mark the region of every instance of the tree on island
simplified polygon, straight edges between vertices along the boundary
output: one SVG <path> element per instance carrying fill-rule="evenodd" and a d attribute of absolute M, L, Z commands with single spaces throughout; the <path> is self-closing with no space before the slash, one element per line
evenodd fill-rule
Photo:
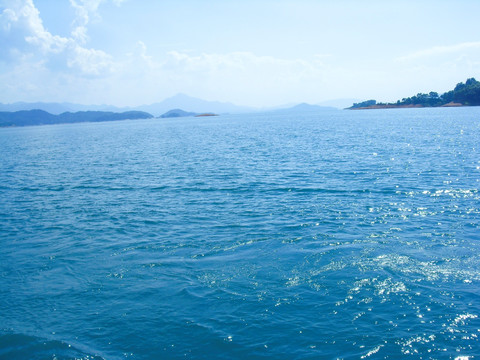
<path fill-rule="evenodd" d="M 376 100 L 369 100 L 358 103 L 354 103 L 352 107 L 350 108 L 360 108 L 373 106 L 377 104 Z"/>
<path fill-rule="evenodd" d="M 460 103 L 467 105 L 480 105 L 480 82 L 475 80 L 475 78 L 470 78 L 464 83 L 458 83 L 454 89 L 442 95 L 446 100 Z"/>
<path fill-rule="evenodd" d="M 422 93 L 418 93 L 417 95 L 407 98 L 403 98 L 402 101 L 398 100 L 395 105 L 419 105 L 427 107 L 431 107 L 440 106 L 446 103 L 439 95 L 437 92 L 431 92 L 428 94 Z"/>
<path fill-rule="evenodd" d="M 354 103 L 349 109 L 393 107 L 407 107 L 411 106 L 420 107 L 434 107 L 445 106 L 452 103 L 468 106 L 476 106 L 480 105 L 480 82 L 473 78 L 468 78 L 465 83 L 458 83 L 454 89 L 441 95 L 433 91 L 427 94 L 423 93 L 418 93 L 417 95 L 399 100 L 395 103 L 378 103 L 374 100 L 370 100 L 358 103 Z"/>

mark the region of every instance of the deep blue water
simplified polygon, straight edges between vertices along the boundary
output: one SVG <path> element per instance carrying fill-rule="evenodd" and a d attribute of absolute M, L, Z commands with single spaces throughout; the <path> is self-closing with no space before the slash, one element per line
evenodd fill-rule
<path fill-rule="evenodd" d="M 160 119 L 0 129 L 0 359 L 242 359 L 263 358 L 290 359 L 456 359 L 478 358 L 480 351 L 480 107 L 474 108 L 349 111 L 304 115 L 234 115 L 211 118 Z"/>

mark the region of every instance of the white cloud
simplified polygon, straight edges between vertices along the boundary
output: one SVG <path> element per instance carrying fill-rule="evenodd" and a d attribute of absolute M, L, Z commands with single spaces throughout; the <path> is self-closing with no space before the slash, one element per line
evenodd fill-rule
<path fill-rule="evenodd" d="M 68 43 L 68 39 L 59 36 L 55 36 L 48 32 L 44 27 L 37 8 L 34 5 L 32 0 L 27 0 L 23 1 L 7 1 L 7 5 L 0 16 L 0 21 L 3 31 L 1 35 L 5 44 L 5 51 L 9 47 L 19 50 L 26 49 L 31 45 L 37 48 L 43 53 L 47 53 L 51 52 L 56 53 L 63 51 Z"/>
<path fill-rule="evenodd" d="M 11 29 L 11 23 L 17 20 L 17 18 L 16 14 L 12 9 L 8 8 L 4 9 L 0 15 L 0 22 L 2 26 L 4 32 L 9 32 Z"/>
<path fill-rule="evenodd" d="M 157 63 L 152 56 L 148 55 L 147 51 L 147 47 L 144 42 L 138 40 L 135 53 L 139 56 L 138 57 L 137 63 L 139 61 L 143 63 L 142 65 L 146 66 L 148 70 L 149 69 L 151 70 L 155 69 L 157 69 L 162 66 L 161 65 L 158 61 Z M 135 63 L 134 66 L 136 65 Z"/>
<path fill-rule="evenodd" d="M 87 26 L 91 20 L 99 21 L 101 18 L 98 11 L 99 6 L 103 3 L 107 2 L 107 0 L 70 0 L 70 4 L 75 10 L 76 14 L 76 18 L 73 23 L 72 37 L 82 44 L 88 42 Z M 115 5 L 119 6 L 127 0 L 111 0 Z"/>
<path fill-rule="evenodd" d="M 71 6 L 75 9 L 76 17 L 73 23 L 72 37 L 80 43 L 84 44 L 88 41 L 87 30 L 87 26 L 92 16 L 95 18 L 99 18 L 98 12 L 98 8 L 102 0 L 70 0 Z"/>
<path fill-rule="evenodd" d="M 115 65 L 111 56 L 101 50 L 89 49 L 79 46 L 75 46 L 71 52 L 71 55 L 67 62 L 68 66 L 77 68 L 81 70 L 83 74 L 88 75 L 98 76 L 102 75 L 106 75 L 114 70 Z"/>
<path fill-rule="evenodd" d="M 84 46 L 87 40 L 87 26 L 92 16 L 96 17 L 98 7 L 103 0 L 79 0 L 78 4 L 75 0 L 70 1 L 76 12 L 76 18 L 72 32 L 72 37 L 63 37 L 50 33 L 44 26 L 38 10 L 32 0 L 23 0 L 21 1 L 7 1 L 4 9 L 0 16 L 0 27 L 3 31 L 0 35 L 5 45 L 3 53 L 0 57 L 5 61 L 16 62 L 19 57 L 32 59 L 32 63 L 54 64 L 55 70 L 60 71 L 64 69 L 77 72 L 81 76 L 103 76 L 111 72 L 115 67 L 112 57 L 101 50 L 88 48 Z"/>
<path fill-rule="evenodd" d="M 163 65 L 163 69 L 174 71 L 180 74 L 188 74 L 187 76 L 194 74 L 205 74 L 209 76 L 228 76 L 229 80 L 236 79 L 239 81 L 243 79 L 250 79 L 247 81 L 254 81 L 258 79 L 260 83 L 266 80 L 281 82 L 301 81 L 307 77 L 317 77 L 322 76 L 325 72 L 325 65 L 315 57 L 313 60 L 291 59 L 276 58 L 271 56 L 259 56 L 249 52 L 234 52 L 222 54 L 214 53 L 204 53 L 200 55 L 190 55 L 184 52 L 171 51 L 167 53 L 167 59 Z"/>
<path fill-rule="evenodd" d="M 437 46 L 426 49 L 409 54 L 396 59 L 400 62 L 411 61 L 429 57 L 434 57 L 453 54 L 453 55 L 471 51 L 480 50 L 480 42 L 466 42 L 462 43 L 448 46 Z"/>
<path fill-rule="evenodd" d="M 170 82 L 176 85 L 181 84 L 179 91 L 189 92 L 196 96 L 213 98 L 225 101 L 230 100 L 224 96 L 231 96 L 239 102 L 260 106 L 264 104 L 270 104 L 278 103 L 278 99 L 283 102 L 300 101 L 320 101 L 319 93 L 327 78 L 332 77 L 332 68 L 325 64 L 325 56 L 315 56 L 308 60 L 300 59 L 287 59 L 268 56 L 260 56 L 250 52 L 213 53 L 191 54 L 186 52 L 170 51 L 162 65 L 162 71 L 167 74 Z"/>

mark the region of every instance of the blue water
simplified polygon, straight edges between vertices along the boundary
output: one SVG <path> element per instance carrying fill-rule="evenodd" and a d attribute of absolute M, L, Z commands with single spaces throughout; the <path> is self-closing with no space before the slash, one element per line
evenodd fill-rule
<path fill-rule="evenodd" d="M 0 129 L 0 359 L 247 359 L 262 358 L 291 359 L 471 359 L 480 356 L 480 107 L 475 108 L 344 111 L 302 115 L 288 114 L 231 115 L 212 118 L 161 119 Z"/>

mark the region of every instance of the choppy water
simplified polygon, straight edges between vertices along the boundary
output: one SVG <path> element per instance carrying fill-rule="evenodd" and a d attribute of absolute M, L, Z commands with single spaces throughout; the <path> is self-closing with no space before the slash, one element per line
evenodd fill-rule
<path fill-rule="evenodd" d="M 383 110 L 297 115 L 252 115 L 137 121 L 0 129 L 0 359 L 242 359 L 251 358 L 324 359 L 473 358 L 480 355 L 480 108 Z"/>

